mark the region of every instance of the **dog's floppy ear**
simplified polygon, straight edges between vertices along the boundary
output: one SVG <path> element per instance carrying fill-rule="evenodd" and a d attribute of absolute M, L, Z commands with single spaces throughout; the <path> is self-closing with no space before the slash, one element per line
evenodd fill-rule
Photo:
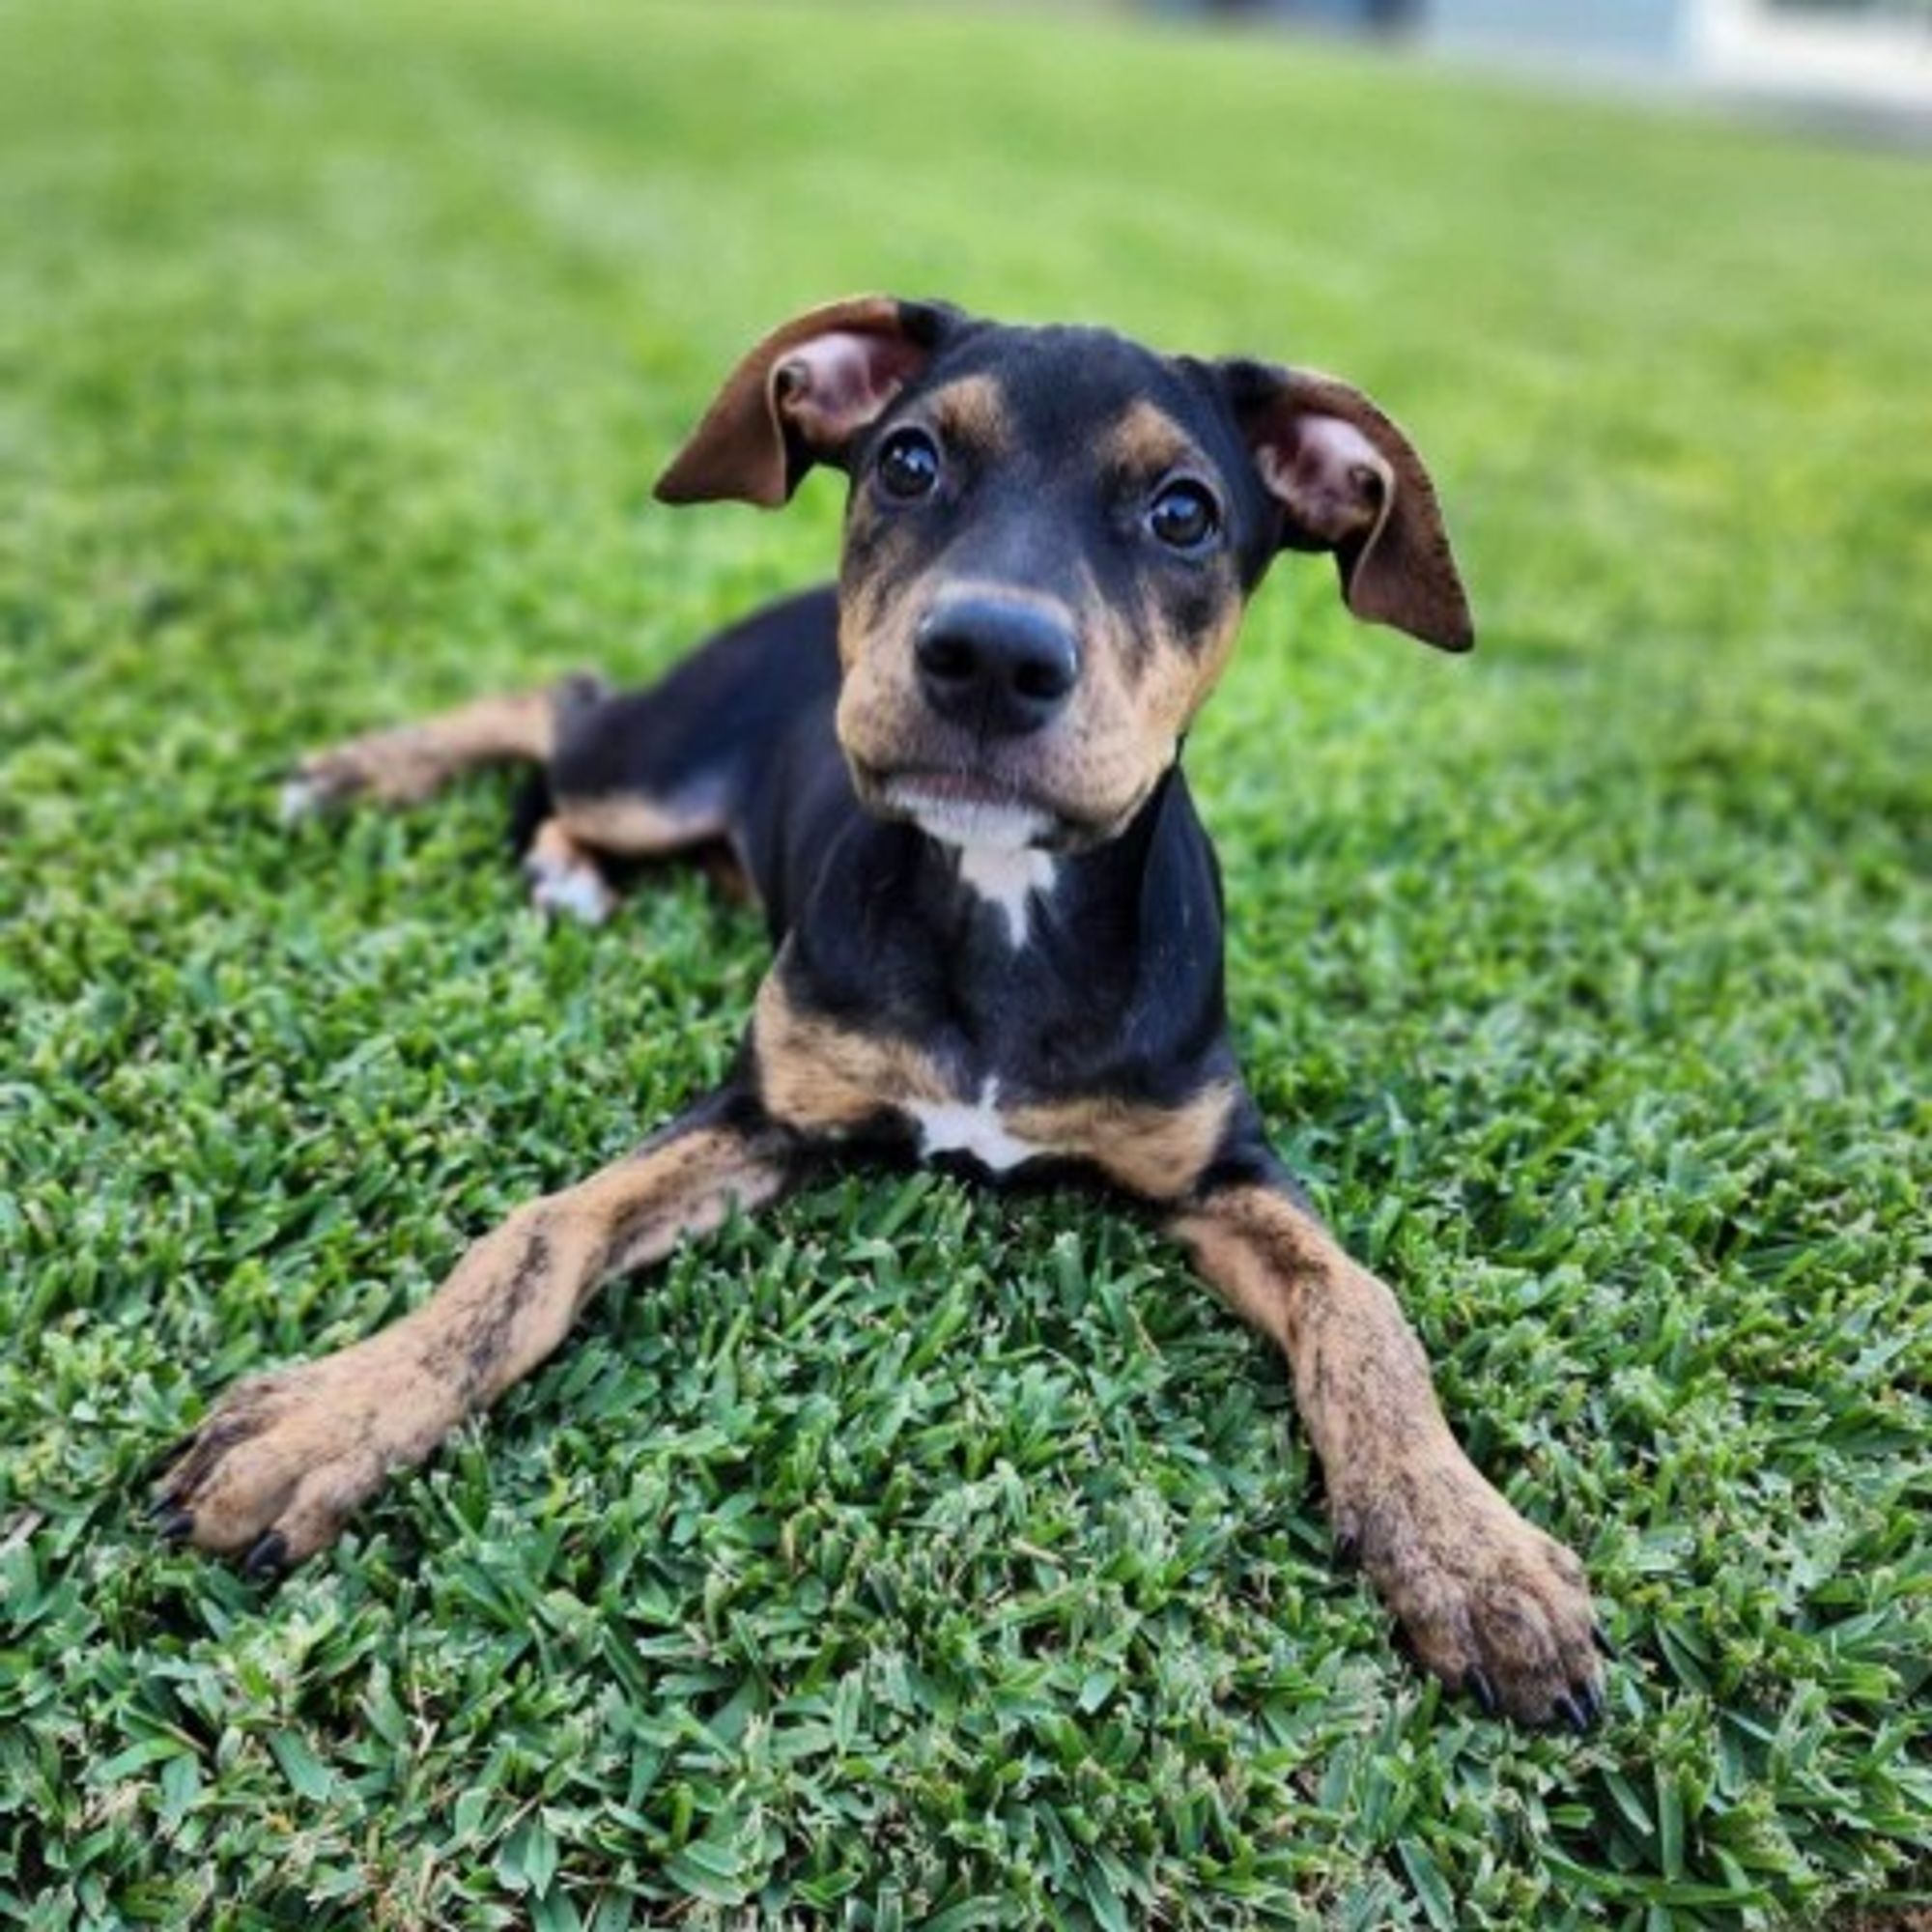
<path fill-rule="evenodd" d="M 1240 360 L 1219 364 L 1221 382 L 1265 489 L 1282 508 L 1281 545 L 1293 549 L 1334 552 L 1346 604 L 1360 618 L 1391 625 L 1449 651 L 1466 651 L 1474 641 L 1472 619 L 1429 473 L 1406 435 L 1363 393 L 1328 375 Z"/>
<path fill-rule="evenodd" d="M 656 484 L 655 497 L 668 504 L 737 498 L 770 508 L 784 504 L 814 461 L 838 461 L 855 435 L 877 417 L 899 389 L 929 361 L 955 313 L 942 305 L 869 295 L 832 303 L 793 319 L 764 338 L 735 368 L 701 421 Z"/>

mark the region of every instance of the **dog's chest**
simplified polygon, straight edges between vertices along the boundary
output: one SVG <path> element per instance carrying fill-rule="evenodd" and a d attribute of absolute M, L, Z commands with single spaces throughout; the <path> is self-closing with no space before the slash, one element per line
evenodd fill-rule
<path fill-rule="evenodd" d="M 1066 1152 L 1065 1149 L 1044 1146 L 1014 1130 L 1012 1120 L 1000 1110 L 998 1081 L 987 1078 L 974 1098 L 921 1099 L 909 1097 L 899 1102 L 900 1112 L 919 1136 L 919 1151 L 923 1158 L 962 1154 L 994 1174 L 1006 1173 L 1036 1158 Z"/>
<path fill-rule="evenodd" d="M 1166 1199 L 1184 1193 L 1211 1158 L 1230 1118 L 1236 1091 L 1226 1079 L 1208 1078 L 1182 1097 L 1161 1102 L 1097 1087 L 1006 1091 L 1006 1069 L 988 1066 L 958 1038 L 922 1041 L 798 1007 L 776 972 L 759 991 L 753 1039 L 761 1098 L 774 1119 L 813 1138 L 835 1143 L 903 1131 L 923 1159 L 966 1160 L 998 1177 L 1044 1160 L 1083 1163 L 1144 1197 Z"/>

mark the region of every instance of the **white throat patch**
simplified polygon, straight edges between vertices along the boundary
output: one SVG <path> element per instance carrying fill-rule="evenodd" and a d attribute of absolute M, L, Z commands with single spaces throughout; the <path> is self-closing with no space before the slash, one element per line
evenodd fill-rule
<path fill-rule="evenodd" d="M 1009 942 L 1016 949 L 1024 945 L 1028 937 L 1032 896 L 1050 893 L 1057 868 L 1050 855 L 1032 848 L 970 844 L 959 847 L 959 879 L 980 897 L 997 906 L 1005 916 Z"/>

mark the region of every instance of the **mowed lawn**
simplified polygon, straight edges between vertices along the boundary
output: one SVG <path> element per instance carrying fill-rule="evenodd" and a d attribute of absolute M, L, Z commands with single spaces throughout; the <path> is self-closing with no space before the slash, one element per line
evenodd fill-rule
<path fill-rule="evenodd" d="M 1932 1886 L 1932 1349 L 1925 1292 L 1932 697 L 1932 175 L 1918 162 L 1275 43 L 1010 14 L 608 3 L 79 5 L 0 7 L 0 1918 L 36 1925 L 1033 1927 L 1896 1925 Z M 848 1177 L 607 1295 L 564 1352 L 277 1591 L 156 1543 L 142 1521 L 145 1466 L 234 1377 L 355 1338 L 412 1304 L 507 1208 L 618 1153 L 725 1066 L 765 957 L 756 920 L 684 872 L 653 877 L 606 930 L 546 929 L 506 864 L 507 780 L 481 780 L 425 812 L 277 829 L 272 773 L 332 736 L 587 663 L 639 678 L 746 606 L 830 567 L 840 492 L 820 476 L 786 516 L 653 507 L 650 482 L 735 354 L 779 317 L 868 287 L 1329 366 L 1373 389 L 1434 461 L 1483 634 L 1463 661 L 1349 622 L 1321 560 L 1285 563 L 1187 756 L 1228 875 L 1238 1037 L 1275 1133 L 1342 1234 L 1405 1297 L 1474 1457 L 1531 1517 L 1585 1553 L 1623 1657 L 1598 1736 L 1523 1736 L 1422 1680 L 1361 1581 L 1338 1573 L 1282 1371 L 1138 1224 L 1075 1197 L 1003 1198 L 937 1178 Z"/>

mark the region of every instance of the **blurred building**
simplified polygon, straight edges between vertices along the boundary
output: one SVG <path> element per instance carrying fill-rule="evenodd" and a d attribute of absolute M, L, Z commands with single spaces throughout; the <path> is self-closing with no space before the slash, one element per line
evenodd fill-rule
<path fill-rule="evenodd" d="M 1343 30 L 1396 32 L 1447 50 L 1525 64 L 1583 68 L 1610 75 L 1809 104 L 1903 110 L 1916 116 L 1932 114 L 1932 0 L 1151 0 L 1164 11 L 1295 22 Z"/>

